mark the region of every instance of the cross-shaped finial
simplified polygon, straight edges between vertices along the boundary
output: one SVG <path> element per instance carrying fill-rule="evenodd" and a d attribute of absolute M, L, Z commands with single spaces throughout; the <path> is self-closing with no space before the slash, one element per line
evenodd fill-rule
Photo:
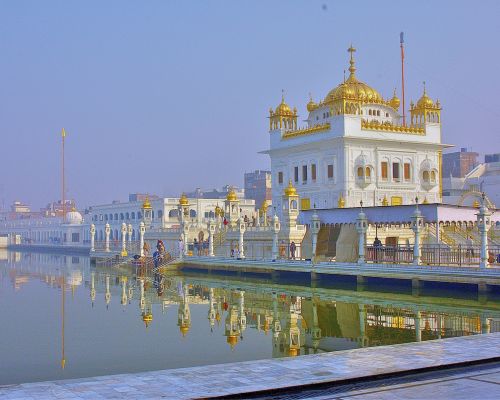
<path fill-rule="evenodd" d="M 357 50 L 353 47 L 352 42 L 351 44 L 347 51 L 350 53 L 351 60 L 353 57 L 353 53 Z"/>

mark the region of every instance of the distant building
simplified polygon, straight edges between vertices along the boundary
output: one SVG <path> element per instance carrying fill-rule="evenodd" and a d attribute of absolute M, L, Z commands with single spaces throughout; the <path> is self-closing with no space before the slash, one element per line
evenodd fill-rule
<path fill-rule="evenodd" d="M 41 214 L 46 217 L 63 217 L 63 204 L 61 200 L 49 203 L 45 208 L 40 209 Z M 71 211 L 76 208 L 75 200 L 65 200 L 65 205 L 64 209 L 67 213 Z"/>
<path fill-rule="evenodd" d="M 496 153 L 494 154 L 486 154 L 485 157 L 485 163 L 489 163 L 500 162 L 500 153 Z"/>
<path fill-rule="evenodd" d="M 461 148 L 460 152 L 447 153 L 443 154 L 443 178 L 447 178 L 451 177 L 458 178 L 463 178 L 478 165 L 478 153 L 469 151 L 465 148 Z"/>
<path fill-rule="evenodd" d="M 245 193 L 244 189 L 241 189 L 235 186 L 230 185 L 226 185 L 219 189 L 202 190 L 201 188 L 196 188 L 194 191 L 185 193 L 188 198 L 199 199 L 219 199 L 224 200 L 227 196 L 231 189 L 235 192 L 238 199 L 245 199 Z"/>
<path fill-rule="evenodd" d="M 151 200 L 155 200 L 159 199 L 159 196 L 155 195 L 140 193 L 132 193 L 130 194 L 129 195 L 129 202 L 144 202 L 146 199 L 147 197 L 151 202 Z M 116 202 L 119 203 L 119 201 Z"/>
<path fill-rule="evenodd" d="M 257 207 L 260 207 L 265 200 L 271 202 L 272 198 L 271 171 L 263 170 L 255 170 L 257 171 L 246 173 L 244 175 L 244 183 L 245 197 L 248 199 L 254 199 Z"/>

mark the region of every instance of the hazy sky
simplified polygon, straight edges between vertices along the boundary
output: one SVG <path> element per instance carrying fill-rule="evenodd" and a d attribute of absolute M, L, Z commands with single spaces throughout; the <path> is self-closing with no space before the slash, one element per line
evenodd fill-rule
<path fill-rule="evenodd" d="M 256 152 L 268 148 L 268 108 L 277 106 L 284 88 L 287 102 L 298 109 L 302 119 L 307 118 L 305 106 L 310 92 L 317 101 L 342 81 L 343 70 L 348 68 L 348 47 L 351 42 L 357 49 L 357 76 L 390 98 L 394 87 L 400 88 L 399 31 L 405 31 L 407 104 L 420 96 L 424 79 L 430 96 L 442 102 L 443 141 L 480 152 L 500 152 L 498 95 L 500 86 L 499 26 L 500 2 L 496 1 L 271 1 L 51 1 L 1 0 L 0 11 L 0 205 L 19 198 L 36 208 L 60 197 L 60 131 L 63 126 L 67 132 L 67 193 L 82 206 L 126 198 L 131 191 L 173 195 L 196 187 L 209 188 L 230 184 L 243 185 L 243 172 L 270 166 L 269 157 Z"/>

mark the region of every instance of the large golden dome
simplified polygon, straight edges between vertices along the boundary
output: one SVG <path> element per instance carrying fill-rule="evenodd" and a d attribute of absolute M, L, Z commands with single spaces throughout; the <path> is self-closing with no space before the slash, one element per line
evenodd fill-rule
<path fill-rule="evenodd" d="M 355 69 L 353 54 L 356 50 L 351 46 L 348 50 L 351 54 L 349 70 L 350 74 L 347 80 L 340 84 L 329 92 L 325 98 L 324 102 L 327 103 L 335 101 L 335 100 L 344 99 L 359 101 L 366 103 L 379 103 L 384 101 L 383 97 L 381 96 L 379 92 L 365 83 L 358 80 L 355 75 L 356 67 Z"/>

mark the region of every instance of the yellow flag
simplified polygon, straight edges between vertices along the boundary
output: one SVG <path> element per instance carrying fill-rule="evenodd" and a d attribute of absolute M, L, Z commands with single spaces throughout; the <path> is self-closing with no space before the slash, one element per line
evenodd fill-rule
<path fill-rule="evenodd" d="M 66 137 L 66 133 L 64 127 L 62 130 L 62 137 Z"/>

